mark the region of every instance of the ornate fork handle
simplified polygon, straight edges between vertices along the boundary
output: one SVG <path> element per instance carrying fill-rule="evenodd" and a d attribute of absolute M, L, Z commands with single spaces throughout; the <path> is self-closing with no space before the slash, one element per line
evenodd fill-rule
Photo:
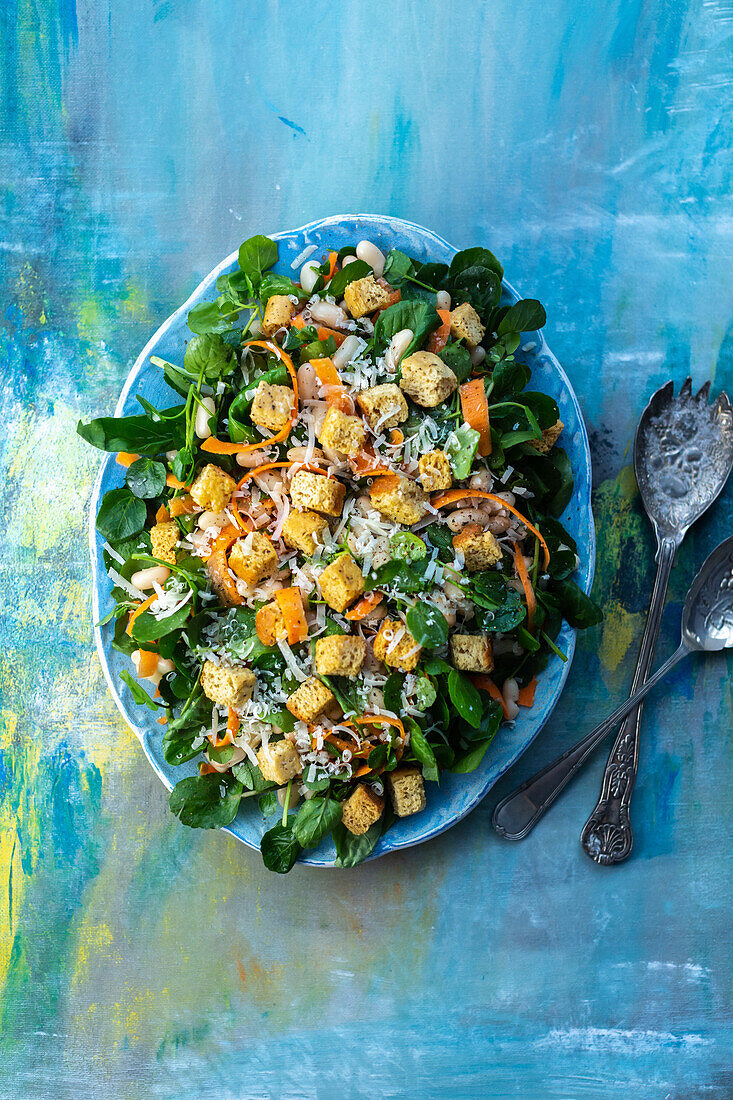
<path fill-rule="evenodd" d="M 643 702 L 624 721 L 615 740 L 603 775 L 600 797 L 581 834 L 581 845 L 590 858 L 602 865 L 618 864 L 628 857 L 632 849 L 633 839 L 629 808 L 637 773 Z M 670 574 L 679 543 L 675 538 L 665 537 L 660 542 L 657 554 L 657 570 L 646 623 L 630 694 L 634 694 L 645 682 L 648 676 L 660 626 Z"/>

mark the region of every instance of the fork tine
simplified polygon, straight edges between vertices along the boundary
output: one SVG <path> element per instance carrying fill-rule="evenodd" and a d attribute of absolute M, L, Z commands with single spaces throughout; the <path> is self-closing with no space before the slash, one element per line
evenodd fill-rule
<path fill-rule="evenodd" d="M 683 383 L 678 396 L 681 399 L 687 399 L 691 397 L 692 380 L 690 376 L 688 376 Z"/>
<path fill-rule="evenodd" d="M 730 400 L 726 391 L 721 391 L 715 402 L 714 408 L 717 413 L 724 412 L 729 413 L 733 412 L 731 405 Z"/>
<path fill-rule="evenodd" d="M 707 380 L 695 396 L 696 400 L 701 403 L 707 404 L 709 400 L 709 395 L 711 384 L 711 380 Z"/>

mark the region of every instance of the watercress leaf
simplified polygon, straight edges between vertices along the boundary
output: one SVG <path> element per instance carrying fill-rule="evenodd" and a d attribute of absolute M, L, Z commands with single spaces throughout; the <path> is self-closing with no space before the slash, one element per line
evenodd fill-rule
<path fill-rule="evenodd" d="M 399 672 L 393 672 L 388 676 L 383 688 L 383 695 L 385 708 L 397 714 L 401 713 L 402 707 L 402 691 L 404 682 L 404 678 Z"/>
<path fill-rule="evenodd" d="M 342 807 L 338 801 L 326 795 L 325 797 L 315 797 L 303 803 L 293 825 L 293 834 L 300 845 L 305 848 L 312 848 L 316 847 L 341 819 Z"/>
<path fill-rule="evenodd" d="M 469 476 L 480 439 L 480 433 L 465 424 L 450 433 L 444 446 L 444 451 L 448 457 L 454 477 L 458 480 L 463 480 Z"/>
<path fill-rule="evenodd" d="M 435 675 L 448 674 L 451 670 L 452 666 L 441 657 L 430 656 L 424 661 L 422 666 L 425 672 L 430 675 Z"/>
<path fill-rule="evenodd" d="M 435 755 L 418 723 L 413 718 L 409 717 L 404 720 L 410 732 L 410 746 L 413 754 L 422 766 L 423 774 L 426 780 L 439 782 L 439 772 Z"/>
<path fill-rule="evenodd" d="M 412 353 L 425 339 L 429 334 L 440 326 L 442 322 L 434 306 L 424 301 L 412 300 L 398 302 L 388 307 L 380 313 L 375 326 L 374 340 L 376 349 L 383 349 L 397 332 L 409 328 L 415 334 L 403 357 Z"/>
<path fill-rule="evenodd" d="M 557 477 L 558 484 L 552 496 L 545 503 L 552 516 L 560 516 L 569 503 L 573 493 L 574 481 L 571 463 L 566 451 L 562 448 L 555 446 L 548 457 L 553 464 Z"/>
<path fill-rule="evenodd" d="M 233 347 L 225 342 L 220 334 L 209 332 L 204 334 L 196 335 L 189 341 L 184 354 L 184 370 L 195 379 L 201 377 L 209 381 L 217 380 L 232 371 L 237 363 Z"/>
<path fill-rule="evenodd" d="M 150 417 L 143 415 L 124 417 L 104 417 L 95 419 L 86 424 L 79 421 L 76 432 L 89 443 L 99 449 L 111 452 L 125 451 L 145 455 L 155 455 L 182 446 L 185 438 L 185 406 L 181 405 L 161 412 L 159 421 L 153 421 Z"/>
<path fill-rule="evenodd" d="M 354 867 L 367 858 L 374 850 L 383 830 L 382 820 L 378 820 L 365 833 L 356 836 L 350 832 L 340 822 L 333 830 L 333 837 L 337 854 L 335 866 L 345 868 Z"/>
<path fill-rule="evenodd" d="M 423 264 L 415 263 L 414 277 L 421 283 L 426 285 L 437 291 L 444 288 L 449 269 L 447 264 L 429 262 Z"/>
<path fill-rule="evenodd" d="M 529 332 L 541 329 L 546 323 L 546 313 L 544 308 L 538 300 L 532 299 L 524 299 L 509 307 L 499 323 L 498 332 L 499 336 L 512 332 L 519 333 Z"/>
<path fill-rule="evenodd" d="M 449 769 L 452 773 L 465 774 L 474 771 L 481 762 L 494 737 L 479 741 L 466 750 L 457 754 Z"/>
<path fill-rule="evenodd" d="M 417 675 L 416 680 L 415 694 L 418 707 L 422 710 L 426 710 L 433 705 L 437 697 L 437 689 L 434 682 L 429 676 L 423 675 Z"/>
<path fill-rule="evenodd" d="M 397 249 L 393 249 L 387 254 L 383 275 L 384 278 L 392 287 L 399 288 L 407 281 L 409 276 L 414 275 L 414 266 L 412 261 L 408 255 Z"/>
<path fill-rule="evenodd" d="M 275 791 L 271 790 L 263 793 L 258 799 L 258 807 L 263 816 L 269 816 L 278 811 L 279 807 L 278 797 Z"/>
<path fill-rule="evenodd" d="M 452 279 L 452 293 L 459 302 L 468 302 L 480 313 L 485 312 L 488 308 L 497 304 L 501 296 L 501 277 L 490 268 L 481 266 L 474 266 L 464 269 Z"/>
<path fill-rule="evenodd" d="M 277 261 L 278 255 L 278 248 L 276 243 L 264 235 L 255 235 L 242 243 L 239 249 L 238 256 L 239 267 L 250 279 L 256 287 L 259 283 L 263 272 L 274 265 Z"/>
<path fill-rule="evenodd" d="M 243 785 L 247 790 L 254 791 L 261 793 L 275 788 L 277 784 L 264 779 L 259 768 L 248 759 L 243 761 L 232 769 L 235 776 Z"/>
<path fill-rule="evenodd" d="M 418 644 L 428 649 L 435 649 L 445 644 L 448 639 L 449 628 L 446 618 L 436 606 L 428 603 L 418 603 L 408 609 L 406 616 L 407 629 Z"/>
<path fill-rule="evenodd" d="M 328 358 L 335 352 L 336 348 L 335 340 L 333 336 L 328 336 L 326 340 L 316 340 L 302 347 L 300 351 L 300 358 L 301 364 L 317 358 Z"/>
<path fill-rule="evenodd" d="M 423 532 L 432 547 L 438 550 L 438 557 L 441 562 L 448 563 L 454 560 L 455 554 L 452 542 L 453 535 L 449 528 L 445 525 L 434 523 L 427 527 Z"/>
<path fill-rule="evenodd" d="M 352 282 L 372 274 L 372 270 L 371 266 L 362 260 L 358 259 L 336 272 L 328 285 L 327 293 L 337 298 L 337 299 L 342 297 L 347 286 Z"/>
<path fill-rule="evenodd" d="M 147 512 L 145 504 L 126 487 L 122 487 L 108 491 L 105 495 L 96 518 L 96 527 L 100 534 L 109 542 L 129 538 L 141 531 L 145 523 Z"/>
<path fill-rule="evenodd" d="M 156 641 L 183 627 L 191 614 L 191 600 L 175 612 L 161 619 L 157 619 L 148 611 L 142 612 L 135 620 L 132 625 L 131 634 L 134 640 L 138 642 Z"/>
<path fill-rule="evenodd" d="M 185 446 L 178 450 L 171 463 L 171 471 L 174 476 L 185 485 L 190 484 L 193 480 L 195 469 L 195 458 L 193 448 Z"/>
<path fill-rule="evenodd" d="M 478 691 L 472 683 L 457 670 L 452 669 L 448 675 L 448 690 L 450 699 L 456 711 L 469 725 L 479 729 L 483 708 L 482 701 Z"/>
<path fill-rule="evenodd" d="M 187 320 L 188 327 L 196 334 L 223 333 L 231 327 L 231 322 L 229 318 L 222 315 L 217 302 L 201 302 L 192 308 L 189 312 Z"/>
<path fill-rule="evenodd" d="M 170 794 L 169 803 L 172 812 L 186 825 L 193 828 L 220 828 L 230 824 L 236 815 L 243 790 L 242 783 L 225 773 L 189 777 L 177 783 Z"/>
<path fill-rule="evenodd" d="M 264 864 L 271 871 L 282 874 L 288 873 L 294 865 L 302 849 L 296 838 L 290 825 L 282 825 L 281 823 L 276 825 L 264 834 L 261 841 L 261 851 Z"/>
<path fill-rule="evenodd" d="M 505 360 L 496 364 L 491 375 L 492 387 L 492 396 L 493 400 L 518 393 L 528 384 L 531 374 L 530 368 L 524 364 L 510 360 Z"/>
<path fill-rule="evenodd" d="M 378 745 L 371 750 L 367 758 L 367 765 L 373 771 L 384 767 L 387 762 L 388 755 L 390 751 L 388 745 L 383 743 Z"/>
<path fill-rule="evenodd" d="M 559 418 L 559 410 L 555 399 L 544 393 L 533 391 L 525 391 L 519 398 L 520 402 L 533 413 L 540 428 L 545 429 L 554 425 Z"/>
<path fill-rule="evenodd" d="M 201 736 L 202 727 L 211 725 L 212 704 L 202 693 L 198 698 L 166 726 L 163 738 L 163 751 L 166 762 L 172 765 L 178 765 L 200 754 L 204 747 Z"/>
<path fill-rule="evenodd" d="M 584 629 L 597 624 L 603 620 L 603 613 L 600 607 L 570 578 L 553 582 L 551 591 L 559 598 L 560 606 L 563 616 L 570 625 L 577 628 Z"/>
<path fill-rule="evenodd" d="M 166 470 L 163 464 L 148 457 L 141 457 L 132 463 L 127 470 L 126 483 L 131 492 L 137 497 L 143 499 L 151 499 L 160 495 L 165 487 L 166 479 Z"/>
<path fill-rule="evenodd" d="M 147 692 L 142 687 L 131 675 L 128 670 L 124 670 L 120 673 L 120 677 L 130 690 L 136 704 L 144 706 L 153 711 L 156 711 L 160 709 Z"/>
<path fill-rule="evenodd" d="M 453 342 L 446 345 L 438 354 L 441 359 L 453 372 L 456 376 L 459 383 L 464 382 L 470 377 L 473 367 L 469 351 L 463 344 L 457 342 Z"/>
<path fill-rule="evenodd" d="M 462 272 L 474 266 L 485 267 L 497 274 L 501 280 L 505 271 L 500 262 L 489 249 L 478 246 L 460 251 L 452 258 L 449 270 L 449 277 L 453 279 Z"/>
<path fill-rule="evenodd" d="M 390 548 L 393 558 L 409 562 L 415 561 L 425 557 L 427 553 L 427 547 L 423 540 L 410 532 L 395 532 L 389 537 Z"/>
<path fill-rule="evenodd" d="M 467 595 L 474 601 L 476 624 L 483 630 L 489 632 L 509 632 L 526 618 L 526 607 L 521 594 L 508 584 L 503 574 L 486 571 L 474 575 L 467 587 Z"/>
<path fill-rule="evenodd" d="M 258 296 L 264 304 L 274 295 L 294 296 L 306 299 L 309 295 L 300 286 L 287 276 L 270 272 L 263 278 L 258 290 Z"/>
<path fill-rule="evenodd" d="M 551 576 L 557 579 L 564 579 L 574 572 L 578 565 L 577 545 L 573 539 L 558 520 L 548 517 L 542 517 L 542 531 L 550 552 L 550 562 L 548 570 Z"/>

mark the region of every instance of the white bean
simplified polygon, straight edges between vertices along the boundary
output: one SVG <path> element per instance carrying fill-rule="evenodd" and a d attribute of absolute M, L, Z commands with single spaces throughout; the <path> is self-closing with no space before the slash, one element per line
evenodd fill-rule
<path fill-rule="evenodd" d="M 212 397 L 205 397 L 201 399 L 201 404 L 197 406 L 194 424 L 195 435 L 200 439 L 206 439 L 210 437 L 212 433 L 209 424 L 209 418 L 215 413 L 215 404 Z"/>
<path fill-rule="evenodd" d="M 512 721 L 517 717 L 519 710 L 517 703 L 519 688 L 517 681 L 513 678 L 508 678 L 504 683 L 502 693 L 507 712 L 508 720 Z"/>
<path fill-rule="evenodd" d="M 209 510 L 201 513 L 197 518 L 197 526 L 202 530 L 215 526 L 222 527 L 226 525 L 228 520 L 224 512 L 219 513 Z"/>
<path fill-rule="evenodd" d="M 175 671 L 175 662 L 170 659 L 166 659 L 159 657 L 157 664 L 157 672 L 162 675 Z"/>
<path fill-rule="evenodd" d="M 300 794 L 294 785 L 290 789 L 289 808 L 296 805 L 300 799 Z M 277 798 L 280 805 L 284 808 L 287 791 L 287 787 L 277 790 Z"/>
<path fill-rule="evenodd" d="M 174 449 L 166 452 L 166 458 L 168 462 L 172 462 L 176 458 L 178 454 L 178 450 Z"/>
<path fill-rule="evenodd" d="M 300 284 L 302 288 L 306 293 L 310 294 L 313 290 L 318 278 L 318 267 L 320 266 L 315 260 L 310 260 L 303 264 L 300 271 Z"/>
<path fill-rule="evenodd" d="M 515 495 L 508 491 L 498 492 L 500 493 L 494 494 L 497 496 L 508 504 L 513 506 L 515 503 Z"/>
<path fill-rule="evenodd" d="M 164 566 L 154 566 L 139 571 L 133 574 L 130 579 L 132 585 L 142 591 L 153 589 L 155 583 L 163 585 L 170 575 L 170 570 Z"/>
<path fill-rule="evenodd" d="M 431 597 L 431 601 L 443 615 L 449 627 L 455 626 L 457 617 L 456 609 L 448 599 L 446 598 L 448 594 L 437 591 L 432 593 Z M 461 598 L 463 594 L 458 590 Z"/>
<path fill-rule="evenodd" d="M 460 531 L 469 524 L 478 524 L 482 526 L 487 526 L 491 517 L 489 512 L 479 507 L 475 508 L 462 508 L 458 509 L 449 515 L 447 519 L 447 525 L 451 531 L 456 532 Z"/>
<path fill-rule="evenodd" d="M 319 384 L 315 369 L 310 363 L 304 363 L 298 369 L 297 376 L 299 396 L 301 400 L 312 400 L 316 398 Z"/>
<path fill-rule="evenodd" d="M 313 403 L 310 407 L 313 414 L 313 420 L 315 435 L 319 434 L 323 425 L 329 406 L 326 401 L 318 401 Z"/>
<path fill-rule="evenodd" d="M 465 599 L 465 594 L 459 586 L 450 581 L 445 581 L 443 585 L 443 593 L 447 599 L 453 602 L 461 601 Z"/>
<path fill-rule="evenodd" d="M 354 262 L 358 258 L 355 254 L 350 254 L 343 257 L 341 264 L 342 268 Z"/>
<path fill-rule="evenodd" d="M 304 446 L 291 447 L 287 452 L 287 459 L 294 462 L 305 462 L 308 454 L 308 448 Z M 314 462 L 325 461 L 325 457 L 322 451 L 318 448 L 314 446 L 310 461 Z"/>
<path fill-rule="evenodd" d="M 350 335 L 343 342 L 333 355 L 332 360 L 335 368 L 339 370 L 345 366 L 350 360 L 354 358 L 362 346 L 362 341 L 358 336 Z"/>
<path fill-rule="evenodd" d="M 491 491 L 493 484 L 493 477 L 489 470 L 485 469 L 479 471 L 470 478 L 469 485 L 470 488 L 482 491 Z"/>
<path fill-rule="evenodd" d="M 388 370 L 392 371 L 396 371 L 400 360 L 414 338 L 414 334 L 413 330 L 406 328 L 396 333 L 392 338 L 385 358 L 385 362 Z"/>
<path fill-rule="evenodd" d="M 382 276 L 386 261 L 386 257 L 378 247 L 368 240 L 362 240 L 357 244 L 356 251 L 356 256 L 372 267 L 375 277 L 378 278 Z"/>
<path fill-rule="evenodd" d="M 470 350 L 470 356 L 473 367 L 478 367 L 485 361 L 486 355 L 485 349 L 480 345 L 475 348 Z"/>
<path fill-rule="evenodd" d="M 283 481 L 283 474 L 279 471 L 267 471 L 256 475 L 253 479 L 259 488 L 268 494 L 285 492 L 285 487 Z"/>
<path fill-rule="evenodd" d="M 451 295 L 446 291 L 439 291 L 436 295 L 436 308 L 440 310 L 451 310 Z"/>
<path fill-rule="evenodd" d="M 368 697 L 368 703 L 371 709 L 376 710 L 381 710 L 385 709 L 385 703 L 382 689 L 378 688 L 372 688 Z"/>
<path fill-rule="evenodd" d="M 311 317 L 329 327 L 336 328 L 345 326 L 349 323 L 349 319 L 346 313 L 337 304 L 324 301 L 320 301 L 310 307 Z"/>
<path fill-rule="evenodd" d="M 249 452 L 237 453 L 235 457 L 237 464 L 244 468 L 254 468 L 267 460 L 263 454 L 263 450 L 258 450 Z"/>
<path fill-rule="evenodd" d="M 495 515 L 490 517 L 486 527 L 494 535 L 506 533 L 510 525 L 511 521 L 510 517 L 506 515 Z"/>

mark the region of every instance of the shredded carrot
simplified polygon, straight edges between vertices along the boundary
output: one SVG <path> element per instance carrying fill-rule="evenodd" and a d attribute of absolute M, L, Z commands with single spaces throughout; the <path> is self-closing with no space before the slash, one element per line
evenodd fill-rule
<path fill-rule="evenodd" d="M 116 459 L 117 464 L 127 468 L 135 461 L 141 457 L 140 455 L 122 451 L 117 454 Z"/>
<path fill-rule="evenodd" d="M 513 548 L 516 570 L 523 587 L 527 604 L 527 625 L 530 632 L 532 631 L 534 614 L 536 610 L 536 598 L 527 570 L 523 554 L 519 544 L 515 542 Z"/>
<path fill-rule="evenodd" d="M 394 475 L 394 470 L 384 466 L 379 463 L 376 457 L 371 443 L 367 443 L 364 447 L 361 453 L 349 459 L 350 466 L 353 473 L 358 476 Z"/>
<path fill-rule="evenodd" d="M 390 431 L 390 441 L 392 445 L 401 445 L 404 441 L 404 434 L 399 428 L 395 428 Z"/>
<path fill-rule="evenodd" d="M 218 440 L 212 436 L 202 442 L 201 449 L 207 453 L 225 455 L 245 453 L 265 448 L 271 445 L 282 442 L 287 439 L 298 416 L 299 402 L 297 375 L 293 362 L 290 356 L 274 342 L 261 340 L 251 340 L 245 342 L 244 347 L 260 347 L 269 351 L 283 363 L 287 370 L 293 386 L 294 404 L 291 414 L 283 428 L 273 436 L 251 444 L 241 444 Z"/>
<path fill-rule="evenodd" d="M 251 526 L 243 519 L 240 513 L 236 502 L 232 496 L 229 506 L 237 524 L 242 531 L 247 531 L 251 530 Z"/>
<path fill-rule="evenodd" d="M 168 473 L 166 477 L 166 485 L 171 488 L 178 490 L 186 488 L 186 484 L 177 479 L 172 473 Z"/>
<path fill-rule="evenodd" d="M 427 349 L 431 352 L 436 353 L 443 349 L 447 343 L 450 335 L 450 310 L 439 310 L 437 312 L 441 319 L 441 323 L 440 327 L 432 332 L 429 338 Z"/>
<path fill-rule="evenodd" d="M 212 551 L 207 560 L 207 569 L 214 585 L 219 591 L 223 598 L 232 605 L 241 605 L 244 601 L 238 590 L 236 585 L 230 574 L 227 557 L 227 552 L 229 548 L 242 534 L 241 530 L 233 527 L 228 527 L 223 529 L 214 544 Z"/>
<path fill-rule="evenodd" d="M 308 636 L 308 628 L 305 616 L 300 588 L 293 586 L 275 591 L 274 596 L 276 602 L 280 609 L 287 632 L 287 640 L 290 645 L 296 644 L 303 641 Z"/>
<path fill-rule="evenodd" d="M 384 596 L 379 592 L 373 591 L 362 597 L 352 608 L 345 612 L 345 618 L 350 621 L 358 621 L 364 618 L 382 602 Z"/>
<path fill-rule="evenodd" d="M 201 761 L 199 764 L 199 775 L 203 776 L 205 775 L 217 773 L 217 769 L 210 762 L 206 761 Z"/>
<path fill-rule="evenodd" d="M 281 468 L 288 468 L 296 464 L 293 460 L 277 462 L 267 463 L 249 470 L 240 480 L 237 485 L 237 490 L 241 488 L 249 478 L 256 476 L 269 470 Z M 302 463 L 297 463 L 300 467 L 311 472 L 320 473 L 326 476 L 324 471 L 315 465 Z"/>
<path fill-rule="evenodd" d="M 211 743 L 213 748 L 217 749 L 234 744 L 234 739 L 239 729 L 240 721 L 239 715 L 230 707 L 228 710 L 228 718 L 226 731 L 222 739 L 209 733 L 208 738 Z"/>
<path fill-rule="evenodd" d="M 137 669 L 137 678 L 146 678 L 156 673 L 158 664 L 158 654 L 151 651 L 147 651 L 139 649 L 139 659 Z"/>
<path fill-rule="evenodd" d="M 479 432 L 478 454 L 484 458 L 491 453 L 491 439 L 488 402 L 484 385 L 483 379 L 477 378 L 464 383 L 460 387 L 460 398 L 463 417 L 470 427 Z"/>
<path fill-rule="evenodd" d="M 306 326 L 306 321 L 303 312 L 300 312 L 291 319 L 290 324 L 293 328 L 301 329 Z"/>
<path fill-rule="evenodd" d="M 185 496 L 171 499 L 168 506 L 171 519 L 181 515 L 186 515 L 194 513 L 199 507 L 188 494 Z"/>
<path fill-rule="evenodd" d="M 349 415 L 354 413 L 354 403 L 346 388 L 343 384 L 331 358 L 316 358 L 309 361 L 315 370 L 320 386 L 326 387 L 325 399 L 327 404 L 335 406 Z"/>
<path fill-rule="evenodd" d="M 166 716 L 162 716 L 157 720 L 158 724 L 164 725 L 168 724 L 168 719 Z"/>
<path fill-rule="evenodd" d="M 168 509 L 165 505 L 161 505 L 157 511 L 155 518 L 156 524 L 167 522 L 170 518 L 170 514 Z"/>
<path fill-rule="evenodd" d="M 329 270 L 325 278 L 327 282 L 331 280 L 335 274 L 338 257 L 338 253 L 333 251 L 328 253 L 329 266 L 330 264 Z"/>
<path fill-rule="evenodd" d="M 519 690 L 517 701 L 520 706 L 527 707 L 532 707 L 534 703 L 536 689 L 538 681 L 537 677 L 533 677 L 530 681 Z"/>
<path fill-rule="evenodd" d="M 318 340 L 325 342 L 329 337 L 333 337 L 337 347 L 340 347 L 346 338 L 346 334 L 338 332 L 338 331 L 326 326 L 317 326 L 317 332 Z"/>
<path fill-rule="evenodd" d="M 126 632 L 131 637 L 133 625 L 138 616 L 144 612 L 157 598 L 157 594 L 153 592 L 153 594 L 137 606 L 137 607 L 130 615 L 126 631 Z"/>
<path fill-rule="evenodd" d="M 353 719 L 354 723 L 358 725 L 390 725 L 399 729 L 401 738 L 404 742 L 405 736 L 405 732 L 403 724 L 400 719 L 385 715 L 364 715 Z"/>
<path fill-rule="evenodd" d="M 550 558 L 549 549 L 545 540 L 537 528 L 532 525 L 524 515 L 502 498 L 494 494 L 483 491 L 467 488 L 448 490 L 437 494 L 431 498 L 431 505 L 436 508 L 440 508 L 458 501 L 467 497 L 474 497 L 492 500 L 507 509 L 520 519 L 530 532 L 537 537 L 543 549 L 544 563 L 545 570 L 549 564 Z"/>
<path fill-rule="evenodd" d="M 488 675 L 482 674 L 478 674 L 471 677 L 474 685 L 478 689 L 487 691 L 492 698 L 501 704 L 505 719 L 509 717 L 509 712 L 500 689 Z"/>

